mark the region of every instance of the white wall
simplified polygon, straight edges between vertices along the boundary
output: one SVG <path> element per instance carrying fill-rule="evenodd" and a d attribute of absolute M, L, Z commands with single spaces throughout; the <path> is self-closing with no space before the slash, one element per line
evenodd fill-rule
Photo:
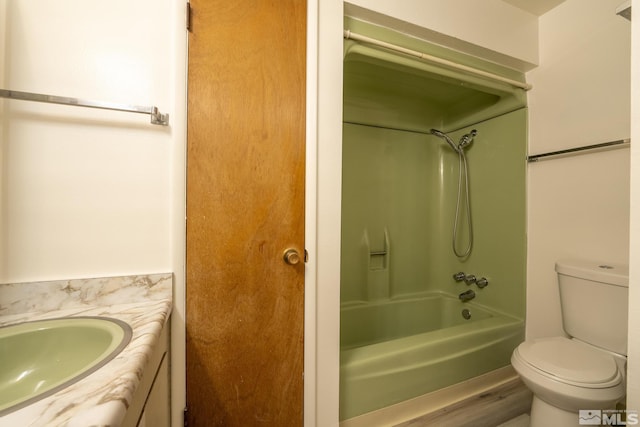
<path fill-rule="evenodd" d="M 145 106 L 154 105 L 171 116 L 169 127 L 150 125 L 148 116 L 135 114 L 0 99 L 0 225 L 0 282 L 18 282 L 165 272 L 175 272 L 172 353 L 174 420 L 178 426 L 184 404 L 184 331 L 184 188 L 186 32 L 184 28 L 184 2 L 143 0 L 134 2 L 123 0 L 103 2 L 77 0 L 19 1 L 0 0 L 0 88 Z"/>
<path fill-rule="evenodd" d="M 167 271 L 171 269 L 171 171 L 174 128 L 150 125 L 148 116 L 19 101 L 3 100 L 3 107 L 3 207 L 3 263 L 0 280 L 4 282 L 43 280 L 112 274 Z M 152 1 L 130 3 L 125 1 L 87 3 L 79 0 L 6 2 L 6 22 L 2 29 L 7 43 L 3 58 L 4 80 L 2 84 L 6 89 L 141 105 L 157 105 L 161 111 L 171 113 L 175 124 L 172 79 L 175 59 L 169 50 L 172 45 L 170 3 L 166 0 L 162 8 Z"/>
<path fill-rule="evenodd" d="M 630 130 L 630 22 L 614 14 L 619 0 L 568 0 L 540 18 L 540 66 L 527 74 L 527 81 L 535 86 L 529 93 L 529 153 L 535 154 L 567 148 L 629 138 Z M 571 257 L 623 263 L 628 263 L 629 227 L 629 148 L 609 152 L 589 154 L 529 164 L 528 183 L 528 235 L 527 334 L 528 338 L 562 334 L 560 307 L 554 264 L 557 259 Z"/>

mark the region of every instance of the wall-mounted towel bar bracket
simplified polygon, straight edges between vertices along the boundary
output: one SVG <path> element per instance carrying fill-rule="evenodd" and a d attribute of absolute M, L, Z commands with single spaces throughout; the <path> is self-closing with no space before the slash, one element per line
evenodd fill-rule
<path fill-rule="evenodd" d="M 4 98 L 29 101 L 66 105 L 111 110 L 144 114 L 150 115 L 150 120 L 151 124 L 161 125 L 165 126 L 169 124 L 169 114 L 164 114 L 159 112 L 157 107 L 153 106 L 149 107 L 132 105 L 124 105 L 106 102 L 89 100 L 67 97 L 49 95 L 0 89 L 0 98 Z"/>

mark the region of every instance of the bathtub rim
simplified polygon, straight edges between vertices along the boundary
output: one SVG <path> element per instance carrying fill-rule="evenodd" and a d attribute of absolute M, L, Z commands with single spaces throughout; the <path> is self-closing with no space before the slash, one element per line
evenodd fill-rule
<path fill-rule="evenodd" d="M 524 321 L 510 316 L 494 316 L 489 318 L 441 329 L 403 337 L 367 345 L 340 350 L 340 368 L 341 376 L 344 369 L 357 369 L 356 366 L 365 363 L 369 363 L 375 359 L 387 357 L 387 355 L 396 352 L 398 348 L 409 349 L 417 347 L 424 346 L 425 342 L 434 343 L 440 343 L 452 340 L 462 339 L 466 336 L 473 336 L 479 331 L 486 332 L 492 329 L 520 329 L 524 332 Z M 428 334 L 431 341 L 424 340 Z"/>
<path fill-rule="evenodd" d="M 405 301 L 423 299 L 448 298 L 455 300 L 460 300 L 456 294 L 438 290 L 428 291 L 412 293 L 407 293 L 393 296 L 388 299 L 384 299 L 369 301 L 363 300 L 340 302 L 340 311 L 366 307 L 377 306 Z M 474 300 L 464 302 L 464 306 L 477 307 L 495 315 L 507 317 L 524 321 L 524 316 L 520 317 L 491 307 Z"/>

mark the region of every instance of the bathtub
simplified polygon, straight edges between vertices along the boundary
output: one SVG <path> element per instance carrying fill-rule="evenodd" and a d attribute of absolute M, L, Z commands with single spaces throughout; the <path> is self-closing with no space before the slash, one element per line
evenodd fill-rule
<path fill-rule="evenodd" d="M 497 312 L 473 302 L 462 303 L 456 296 L 442 293 L 425 293 L 407 298 L 395 299 L 372 303 L 349 303 L 341 306 L 340 399 L 340 420 L 346 419 L 416 397 L 474 377 L 509 364 L 512 350 L 524 339 L 524 320 Z"/>

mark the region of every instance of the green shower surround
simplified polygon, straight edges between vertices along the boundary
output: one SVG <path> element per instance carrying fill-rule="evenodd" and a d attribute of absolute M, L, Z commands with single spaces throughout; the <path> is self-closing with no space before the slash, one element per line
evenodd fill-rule
<path fill-rule="evenodd" d="M 343 308 L 341 331 L 345 348 L 341 350 L 341 419 L 348 418 L 462 381 L 508 364 L 512 350 L 524 337 L 526 220 L 525 199 L 527 116 L 525 92 L 507 84 L 494 82 L 384 49 L 346 40 L 344 63 L 344 104 L 342 188 L 341 301 Z M 456 258 L 451 247 L 458 187 L 459 157 L 442 139 L 428 133 L 432 127 L 448 133 L 456 142 L 473 128 L 479 133 L 465 152 L 468 160 L 474 241 L 471 254 L 465 259 Z M 518 80 L 524 78 L 520 73 L 382 28 L 347 18 L 344 27 L 354 32 Z M 438 306 L 421 306 L 411 302 L 427 299 L 449 301 L 454 310 L 446 316 L 460 316 L 460 306 L 469 307 L 475 315 L 471 323 L 437 330 L 427 317 L 435 315 Z M 460 271 L 490 280 L 485 289 L 452 280 L 452 275 Z M 460 303 L 456 295 L 471 288 L 477 293 L 473 303 Z M 350 348 L 348 342 L 364 342 L 372 337 L 384 337 L 386 342 Z M 466 247 L 466 220 L 460 220 L 458 249 Z M 363 374 L 359 367 L 375 365 L 385 357 L 389 365 Z M 404 301 L 399 313 L 384 316 L 391 305 Z M 411 319 L 409 332 L 396 322 L 400 318 Z M 492 315 L 487 319 L 477 318 L 481 305 Z M 367 318 L 360 311 L 349 317 L 350 310 L 366 308 Z M 389 349 L 384 355 L 376 353 L 379 348 Z"/>
<path fill-rule="evenodd" d="M 524 318 L 525 304 L 526 193 L 525 188 L 527 117 L 525 91 L 501 83 L 491 82 L 459 72 L 362 44 L 345 40 L 344 86 L 341 303 L 375 300 L 428 291 L 438 291 L 457 294 L 469 288 L 466 284 L 453 282 L 452 274 L 460 271 L 489 278 L 489 286 L 482 290 L 474 286 L 477 302 L 519 318 Z M 461 261 L 452 252 L 452 233 L 458 183 L 458 157 L 443 140 L 427 133 L 432 127 L 448 132 L 455 141 L 473 128 L 479 133 L 467 151 L 474 239 L 471 256 Z M 352 31 L 516 79 L 523 79 L 519 73 L 382 28 L 348 18 L 345 27 Z M 387 250 L 387 255 L 368 255 L 372 252 Z M 463 227 L 458 236 L 467 237 Z M 389 246 L 385 248 L 385 229 Z"/>
<path fill-rule="evenodd" d="M 453 281 L 452 275 L 459 271 L 486 277 L 490 283 L 484 290 L 473 286 L 477 294 L 476 301 L 517 317 L 524 318 L 525 268 L 525 155 L 524 144 L 525 136 L 526 109 L 521 109 L 473 126 L 479 132 L 473 144 L 467 151 L 474 239 L 472 254 L 465 260 L 459 260 L 452 252 L 452 233 L 457 193 L 458 157 L 440 138 L 416 133 L 345 123 L 343 133 L 343 176 L 341 302 L 376 300 L 381 291 L 369 289 L 370 275 L 388 274 L 389 297 L 428 291 L 439 291 L 456 294 L 468 289 L 467 285 Z M 387 249 L 387 268 L 372 270 L 369 266 L 369 251 L 381 251 Z M 455 141 L 469 129 L 464 129 L 451 134 Z M 386 228 L 389 238 L 389 248 L 384 247 L 384 232 Z M 466 228 L 461 228 L 458 236 L 466 238 Z M 365 232 L 370 245 L 364 244 Z"/>

